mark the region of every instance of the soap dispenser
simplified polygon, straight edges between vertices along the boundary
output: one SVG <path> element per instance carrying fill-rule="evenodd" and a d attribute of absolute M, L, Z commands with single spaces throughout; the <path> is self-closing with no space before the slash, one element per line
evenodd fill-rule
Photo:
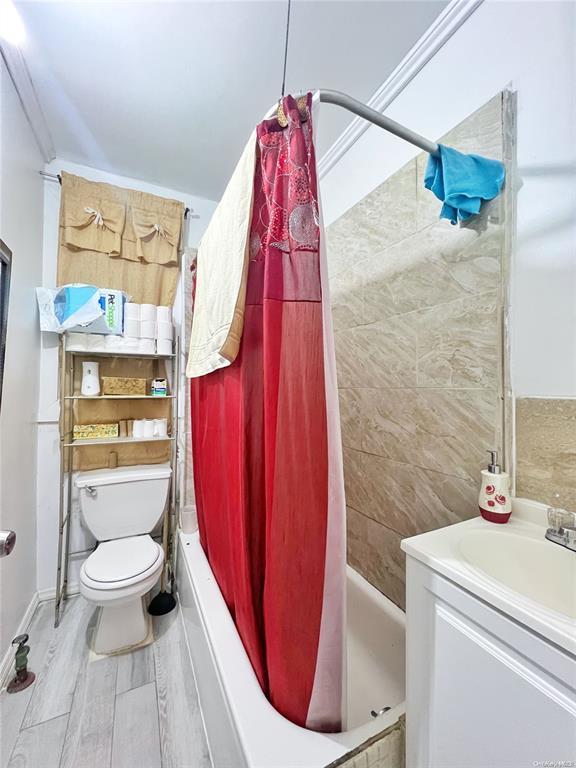
<path fill-rule="evenodd" d="M 482 471 L 482 483 L 479 495 L 479 509 L 483 518 L 494 523 L 507 523 L 511 514 L 510 486 L 508 473 L 502 472 L 499 464 L 497 451 L 489 450 L 491 458 L 487 468 Z"/>

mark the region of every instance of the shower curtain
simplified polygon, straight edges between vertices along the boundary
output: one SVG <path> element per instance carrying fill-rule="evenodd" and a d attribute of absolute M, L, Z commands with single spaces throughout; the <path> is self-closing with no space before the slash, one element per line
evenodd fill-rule
<path fill-rule="evenodd" d="M 238 355 L 231 365 L 191 380 L 192 432 L 195 488 L 201 542 L 264 693 L 279 712 L 298 725 L 327 732 L 341 731 L 344 681 L 345 559 L 345 513 L 334 353 L 312 128 L 312 95 L 308 94 L 302 116 L 292 96 L 282 102 L 288 125 L 283 129 L 276 118 L 262 122 L 256 130 L 256 166 L 253 180 L 253 198 L 243 334 Z"/>

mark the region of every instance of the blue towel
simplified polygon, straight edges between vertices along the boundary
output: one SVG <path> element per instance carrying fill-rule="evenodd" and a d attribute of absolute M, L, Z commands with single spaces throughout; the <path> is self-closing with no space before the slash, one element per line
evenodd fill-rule
<path fill-rule="evenodd" d="M 491 200 L 499 194 L 505 179 L 505 170 L 502 162 L 471 154 L 464 154 L 446 146 L 439 145 L 439 157 L 433 156 L 429 157 L 424 180 L 424 186 L 432 191 L 443 204 L 439 217 L 449 219 L 452 224 L 469 219 L 473 215 L 478 214 L 483 200 Z"/>

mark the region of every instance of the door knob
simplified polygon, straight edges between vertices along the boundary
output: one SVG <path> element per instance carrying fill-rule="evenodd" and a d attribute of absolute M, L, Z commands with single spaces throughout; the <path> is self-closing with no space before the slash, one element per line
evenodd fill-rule
<path fill-rule="evenodd" d="M 15 545 L 16 541 L 16 535 L 14 531 L 8 530 L 0 530 L 0 558 L 9 555 L 12 551 Z"/>

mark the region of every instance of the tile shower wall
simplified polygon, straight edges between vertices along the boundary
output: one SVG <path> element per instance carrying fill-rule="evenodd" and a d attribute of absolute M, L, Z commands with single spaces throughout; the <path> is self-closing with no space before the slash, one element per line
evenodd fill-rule
<path fill-rule="evenodd" d="M 490 447 L 502 447 L 502 298 L 506 243 L 503 196 L 485 206 L 481 215 L 465 227 L 438 220 L 440 202 L 422 186 L 427 154 L 418 156 L 327 228 L 327 243 L 341 411 L 347 505 L 349 563 L 398 605 L 404 606 L 404 565 L 400 539 L 477 515 L 478 476 Z M 497 96 L 448 134 L 443 141 L 460 150 L 501 159 L 505 156 L 503 133 L 503 95 Z"/>

